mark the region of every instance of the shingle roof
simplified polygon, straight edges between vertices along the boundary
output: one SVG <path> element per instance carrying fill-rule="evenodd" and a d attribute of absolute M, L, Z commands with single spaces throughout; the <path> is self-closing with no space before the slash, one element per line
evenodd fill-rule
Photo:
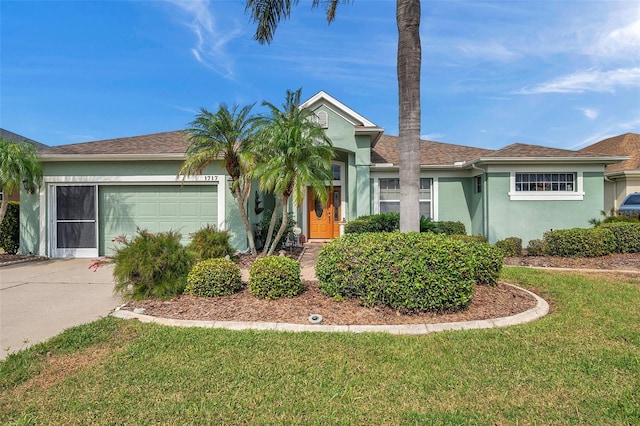
<path fill-rule="evenodd" d="M 189 144 L 187 136 L 184 131 L 172 131 L 167 132 L 138 136 L 64 145 L 51 147 L 42 151 L 42 154 L 47 155 L 151 155 L 174 154 L 184 154 Z"/>
<path fill-rule="evenodd" d="M 593 157 L 593 154 L 579 151 L 575 151 L 534 145 L 518 143 L 514 143 L 483 157 L 486 158 L 559 158 L 572 158 Z"/>
<path fill-rule="evenodd" d="M 605 170 L 606 174 L 627 171 L 640 171 L 640 134 L 634 133 L 627 133 L 622 135 L 617 136 L 606 139 L 581 149 L 581 152 L 593 154 L 622 155 L 631 157 L 630 159 L 614 164 L 608 165 Z"/>
<path fill-rule="evenodd" d="M 35 145 L 36 149 L 40 150 L 48 146 L 39 142 L 38 142 L 2 128 L 0 128 L 0 137 L 15 142 L 27 142 L 31 143 Z"/>
<path fill-rule="evenodd" d="M 452 165 L 457 162 L 467 162 L 487 155 L 494 151 L 485 149 L 445 143 L 422 140 L 420 148 L 421 165 Z M 371 160 L 373 164 L 381 164 L 390 163 L 397 166 L 399 163 L 399 136 L 382 135 L 371 152 Z"/>

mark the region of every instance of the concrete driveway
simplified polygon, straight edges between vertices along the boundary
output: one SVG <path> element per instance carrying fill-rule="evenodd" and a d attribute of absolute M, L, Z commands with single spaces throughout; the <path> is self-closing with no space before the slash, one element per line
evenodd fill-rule
<path fill-rule="evenodd" d="M 91 259 L 60 259 L 23 263 L 0 267 L 0 359 L 4 359 L 9 354 L 50 338 L 58 334 L 67 328 L 93 321 L 106 316 L 122 303 L 121 299 L 113 295 L 112 266 L 103 266 L 95 272 L 87 268 L 91 263 Z"/>

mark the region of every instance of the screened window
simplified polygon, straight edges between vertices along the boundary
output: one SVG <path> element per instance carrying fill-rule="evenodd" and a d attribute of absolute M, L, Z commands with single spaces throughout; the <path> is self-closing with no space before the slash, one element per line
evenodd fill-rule
<path fill-rule="evenodd" d="M 576 191 L 576 173 L 516 173 L 515 178 L 515 191 L 522 192 L 572 192 Z"/>
<path fill-rule="evenodd" d="M 420 178 L 420 205 L 419 207 L 420 211 L 420 215 L 426 217 L 431 217 L 431 204 L 432 182 L 432 178 Z"/>

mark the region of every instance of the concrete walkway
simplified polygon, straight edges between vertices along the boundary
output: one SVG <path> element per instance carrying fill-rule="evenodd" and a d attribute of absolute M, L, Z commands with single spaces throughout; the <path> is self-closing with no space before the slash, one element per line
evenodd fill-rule
<path fill-rule="evenodd" d="M 105 266 L 94 272 L 87 267 L 92 263 L 90 259 L 72 259 L 68 260 L 57 260 L 35 261 L 0 267 L 0 359 L 4 359 L 9 354 L 50 338 L 60 333 L 67 328 L 89 322 L 107 316 L 118 306 L 122 305 L 122 299 L 113 295 L 112 266 Z"/>

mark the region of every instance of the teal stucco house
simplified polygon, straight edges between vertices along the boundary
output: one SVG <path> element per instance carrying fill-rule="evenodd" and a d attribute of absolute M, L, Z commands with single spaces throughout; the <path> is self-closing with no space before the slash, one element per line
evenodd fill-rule
<path fill-rule="evenodd" d="M 235 245 L 240 251 L 247 248 L 246 238 L 224 170 L 220 164 L 211 167 L 202 175 L 183 180 L 177 175 L 189 141 L 183 131 L 147 135 L 51 147 L 41 151 L 44 171 L 44 184 L 38 193 L 21 193 L 21 252 L 53 257 L 96 257 L 110 254 L 114 238 L 121 234 L 133 235 L 138 227 L 154 231 L 178 230 L 186 243 L 190 233 L 208 224 L 230 231 Z M 588 220 L 599 216 L 604 207 L 605 167 L 628 158 L 624 156 L 558 149 L 518 143 L 496 150 L 422 140 L 421 152 L 420 213 L 435 220 L 462 221 L 470 234 L 484 235 L 491 243 L 510 236 L 520 237 L 525 244 L 550 229 L 588 226 Z M 384 134 L 384 130 L 326 93 L 320 91 L 302 105 L 312 109 L 334 144 L 336 155 L 333 162 L 333 191 L 326 206 L 317 202 L 310 192 L 296 213 L 297 224 L 308 239 L 327 239 L 339 237 L 341 221 L 350 221 L 360 216 L 399 210 L 399 174 L 398 137 Z M 257 223 L 272 204 L 270 197 L 254 190 L 248 208 L 250 222 Z"/>

